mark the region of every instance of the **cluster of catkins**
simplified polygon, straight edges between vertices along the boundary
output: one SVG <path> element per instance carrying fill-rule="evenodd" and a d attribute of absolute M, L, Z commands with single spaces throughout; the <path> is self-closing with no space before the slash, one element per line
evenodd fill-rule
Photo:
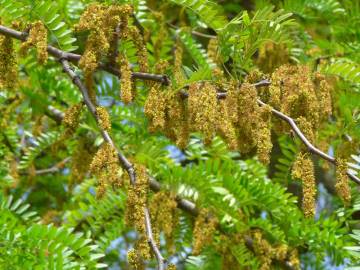
<path fill-rule="evenodd" d="M 197 82 L 189 85 L 187 94 L 189 98 L 184 98 L 183 92 L 175 92 L 168 89 L 169 87 L 154 85 L 151 89 L 145 104 L 145 113 L 150 122 L 149 127 L 150 131 L 160 131 L 173 140 L 181 149 L 187 146 L 190 132 L 199 132 L 203 134 L 205 144 L 209 144 L 215 135 L 221 136 L 225 141 L 231 150 L 237 150 L 243 153 L 249 153 L 256 148 L 259 159 L 265 163 L 269 163 L 269 153 L 272 147 L 270 128 L 270 121 L 271 111 L 269 106 L 260 107 L 257 102 L 257 93 L 255 87 L 249 83 L 245 83 L 239 86 L 234 82 L 224 86 L 227 91 L 227 95 L 226 99 L 217 99 L 217 87 L 209 82 Z"/>
<path fill-rule="evenodd" d="M 100 198 L 104 195 L 108 187 L 120 187 L 123 183 L 121 175 L 120 176 L 121 171 L 118 158 L 117 151 L 113 146 L 108 143 L 104 143 L 99 149 L 93 158 L 89 167 L 90 171 L 93 175 L 97 176 L 98 180 L 97 197 Z"/>
<path fill-rule="evenodd" d="M 121 80 L 120 84 L 121 88 L 121 98 L 124 103 L 128 103 L 132 101 L 134 97 L 134 93 L 132 88 L 130 64 L 125 55 L 117 53 L 118 39 L 123 40 L 131 40 L 134 44 L 137 50 L 138 63 L 140 71 L 144 72 L 148 71 L 148 66 L 147 53 L 143 38 L 140 32 L 135 26 L 129 25 L 129 20 L 133 11 L 131 5 L 112 5 L 108 6 L 101 4 L 95 3 L 89 5 L 81 17 L 79 23 L 74 27 L 78 31 L 87 31 L 89 32 L 84 53 L 79 62 L 79 66 L 84 71 L 85 81 L 87 87 L 91 98 L 94 103 L 96 101 L 94 92 L 92 75 L 97 68 L 102 58 L 108 58 L 109 63 L 114 60 L 110 58 L 115 57 L 120 68 Z"/>
<path fill-rule="evenodd" d="M 177 208 L 176 196 L 172 193 L 164 191 L 161 191 L 153 195 L 150 205 L 150 210 L 152 222 L 152 226 L 156 226 L 157 230 L 164 232 L 166 240 L 166 246 L 170 252 L 175 252 L 174 245 L 174 230 L 177 226 L 179 221 L 179 216 Z"/>

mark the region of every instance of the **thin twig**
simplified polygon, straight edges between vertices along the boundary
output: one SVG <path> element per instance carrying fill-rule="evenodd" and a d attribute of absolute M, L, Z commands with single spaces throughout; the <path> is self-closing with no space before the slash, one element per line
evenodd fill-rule
<path fill-rule="evenodd" d="M 80 59 L 82 55 L 66 52 L 61 50 L 53 46 L 49 45 L 48 44 L 47 49 L 48 53 L 58 59 L 62 58 L 67 60 L 76 64 Z M 167 75 L 161 75 L 149 73 L 137 72 L 132 72 L 132 78 L 136 79 L 145 80 L 149 80 L 159 82 L 165 84 L 169 84 L 169 79 Z M 10 28 L 0 25 L 0 34 L 17 39 L 21 41 L 25 41 L 28 34 L 24 32 L 20 32 Z M 119 77 L 120 77 L 119 69 L 117 66 L 100 63 L 99 68 Z"/>
<path fill-rule="evenodd" d="M 135 170 L 133 165 L 116 147 L 112 139 L 107 131 L 102 129 L 99 124 L 99 119 L 96 112 L 96 108 L 89 97 L 88 92 L 85 86 L 81 81 L 79 77 L 70 66 L 68 60 L 60 57 L 60 61 L 63 67 L 64 72 L 69 76 L 74 84 L 78 87 L 82 94 L 85 103 L 88 109 L 95 119 L 101 132 L 103 139 L 112 146 L 116 150 L 118 155 L 119 161 L 122 166 L 127 172 L 130 178 L 131 185 L 136 185 L 136 175 Z M 147 235 L 148 241 L 155 255 L 158 265 L 158 270 L 165 270 L 165 261 L 161 254 L 161 253 L 154 240 L 152 233 L 151 225 L 151 221 L 148 208 L 145 205 L 144 209 L 145 219 L 145 224 Z"/>

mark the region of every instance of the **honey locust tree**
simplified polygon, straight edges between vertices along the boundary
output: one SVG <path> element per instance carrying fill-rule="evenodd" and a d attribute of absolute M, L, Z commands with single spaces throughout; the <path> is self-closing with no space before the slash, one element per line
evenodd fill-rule
<path fill-rule="evenodd" d="M 334 266 L 357 270 L 360 253 L 359 141 L 360 136 L 360 3 L 355 0 L 250 0 L 238 1 L 180 0 L 57 1 L 43 0 L 0 0 L 0 269 L 156 269 L 160 270 L 191 269 L 330 269 Z"/>

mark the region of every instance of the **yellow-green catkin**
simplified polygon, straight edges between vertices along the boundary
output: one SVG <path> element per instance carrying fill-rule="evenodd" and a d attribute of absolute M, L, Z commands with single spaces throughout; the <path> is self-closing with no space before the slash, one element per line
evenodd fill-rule
<path fill-rule="evenodd" d="M 303 117 L 311 124 L 312 130 L 316 130 L 319 126 L 320 122 L 320 113 L 319 101 L 316 92 L 315 86 L 312 80 L 311 72 L 309 67 L 300 65 L 296 66 L 287 65 L 283 65 L 274 72 L 271 77 L 272 84 L 269 88 L 270 94 L 270 105 L 287 115 L 295 119 Z M 281 133 L 289 131 L 289 126 L 284 123 L 280 122 L 274 130 Z"/>
<path fill-rule="evenodd" d="M 127 30 L 127 22 L 129 17 L 132 12 L 132 8 L 128 5 L 113 5 L 107 6 L 96 3 L 94 3 L 87 6 L 78 23 L 75 27 L 75 31 L 88 31 L 89 33 L 84 52 L 79 62 L 79 66 L 84 72 L 86 86 L 88 89 L 90 98 L 94 103 L 96 102 L 95 95 L 95 91 L 93 87 L 93 81 L 92 74 L 97 68 L 100 60 L 102 56 L 108 55 L 111 44 L 115 44 L 113 39 L 117 37 L 113 34 L 117 26 L 120 24 L 120 29 L 121 37 L 127 34 L 122 31 Z"/>
<path fill-rule="evenodd" d="M 139 65 L 140 72 L 148 72 L 149 67 L 148 66 L 148 62 L 147 51 L 145 43 L 142 36 L 137 28 L 133 26 L 132 26 L 130 27 L 129 28 L 129 35 L 134 43 L 137 50 L 138 63 Z"/>
<path fill-rule="evenodd" d="M 254 251 L 255 253 L 258 257 L 261 263 L 261 267 L 259 269 L 263 270 L 267 270 L 271 269 L 272 257 L 272 247 L 268 242 L 263 236 L 260 230 L 255 230 L 252 232 Z"/>
<path fill-rule="evenodd" d="M 230 150 L 235 150 L 238 148 L 238 144 L 237 140 L 236 131 L 230 119 L 226 102 L 225 100 L 219 100 L 218 102 L 217 119 L 216 125 L 217 133 L 218 134 L 222 137 L 228 146 Z"/>
<path fill-rule="evenodd" d="M 222 64 L 219 52 L 218 51 L 219 43 L 217 38 L 211 38 L 209 41 L 207 48 L 207 53 L 209 57 L 216 65 L 212 70 L 212 73 L 217 81 L 220 81 L 224 79 L 223 75 L 223 71 L 218 67 Z"/>
<path fill-rule="evenodd" d="M 177 211 L 177 207 L 176 196 L 173 194 L 168 192 L 160 191 L 154 195 L 151 201 L 150 206 L 150 210 L 153 222 L 152 224 L 156 226 L 160 231 L 163 231 L 166 238 L 166 243 L 169 250 L 174 251 L 174 240 L 173 231 L 175 230 L 179 220 L 179 217 Z"/>
<path fill-rule="evenodd" d="M 290 251 L 289 262 L 288 260 L 289 265 L 293 267 L 294 270 L 300 270 L 301 268 L 300 261 L 297 249 L 294 249 Z"/>
<path fill-rule="evenodd" d="M 109 114 L 105 108 L 100 106 L 99 106 L 97 107 L 96 108 L 96 114 L 100 128 L 106 131 L 110 131 L 111 129 L 111 122 Z"/>
<path fill-rule="evenodd" d="M 187 145 L 189 140 L 190 132 L 188 117 L 189 117 L 188 106 L 186 106 L 185 100 L 181 98 L 181 96 L 177 93 L 168 92 L 166 96 L 166 105 L 165 124 L 164 131 L 165 135 L 175 142 L 175 143 L 180 149 L 184 149 Z"/>
<path fill-rule="evenodd" d="M 348 180 L 347 171 L 348 167 L 345 159 L 339 159 L 339 157 L 336 161 L 336 184 L 335 186 L 337 193 L 340 197 L 344 203 L 346 205 L 350 204 L 351 200 L 351 193 L 349 184 Z"/>
<path fill-rule="evenodd" d="M 208 209 L 203 209 L 201 210 L 199 215 L 196 219 L 194 228 L 193 233 L 193 254 L 196 255 L 200 254 L 200 253 L 204 246 L 211 244 L 214 235 L 218 224 L 218 221 L 216 217 L 212 216 Z"/>
<path fill-rule="evenodd" d="M 167 266 L 167 269 L 165 270 L 176 270 L 176 265 L 175 265 L 171 263 Z"/>
<path fill-rule="evenodd" d="M 135 164 L 136 182 L 134 185 L 129 186 L 127 193 L 127 198 L 125 214 L 125 223 L 130 226 L 134 226 L 139 233 L 140 237 L 136 245 L 136 248 L 140 254 L 144 259 L 149 259 L 151 256 L 151 251 L 146 237 L 145 218 L 145 214 L 144 210 L 146 206 L 147 201 L 147 197 L 149 186 L 149 177 L 147 174 L 146 169 L 143 165 Z"/>
<path fill-rule="evenodd" d="M 165 117 L 166 112 L 167 92 L 169 92 L 171 85 L 165 87 L 158 83 L 154 83 L 149 85 L 151 87 L 144 105 L 144 112 L 149 120 L 149 131 L 152 132 L 159 131 L 163 131 L 165 127 L 166 115 Z M 161 60 L 156 64 L 155 68 L 156 72 L 160 73 L 164 73 L 164 72 L 168 66 L 168 62 Z"/>
<path fill-rule="evenodd" d="M 133 101 L 134 98 L 133 93 L 132 73 L 131 69 L 130 64 L 127 58 L 124 54 L 120 54 L 118 62 L 119 62 L 121 78 L 120 79 L 120 93 L 121 101 L 127 104 Z"/>
<path fill-rule="evenodd" d="M 257 140 L 257 154 L 259 161 L 266 165 L 270 163 L 270 153 L 272 149 L 273 145 L 271 139 L 271 110 L 272 108 L 268 105 L 267 105 L 260 108 L 260 113 L 259 115 L 260 117 L 258 125 L 259 125 L 258 129 Z"/>
<path fill-rule="evenodd" d="M 3 88 L 12 89 L 16 86 L 17 82 L 17 66 L 13 42 L 12 38 L 3 36 L 0 36 L 0 89 Z"/>
<path fill-rule="evenodd" d="M 314 81 L 316 89 L 319 104 L 320 110 L 320 114 L 321 120 L 325 120 L 324 121 L 328 120 L 328 119 L 332 113 L 332 104 L 331 89 L 330 85 L 327 80 L 327 78 L 323 75 L 321 73 L 317 72 L 314 77 Z"/>
<path fill-rule="evenodd" d="M 316 184 L 314 172 L 314 166 L 309 153 L 299 153 L 293 165 L 292 170 L 292 177 L 296 179 L 301 179 L 302 183 L 303 195 L 302 206 L 305 217 L 312 217 L 315 215 L 316 199 Z"/>
<path fill-rule="evenodd" d="M 135 249 L 129 249 L 127 253 L 127 258 L 128 262 L 132 268 L 132 269 L 137 270 L 142 270 L 144 269 L 144 265 L 141 259 L 137 253 Z"/>
<path fill-rule="evenodd" d="M 240 153 L 247 153 L 253 149 L 257 144 L 257 137 L 259 125 L 259 107 L 257 103 L 257 95 L 256 88 L 252 85 L 247 83 L 243 83 L 238 93 L 236 101 L 237 113 L 234 120 L 237 120 L 233 123 L 238 127 L 237 133 L 238 137 L 238 145 Z M 228 108 L 231 110 L 231 107 Z"/>
<path fill-rule="evenodd" d="M 217 114 L 216 110 L 217 106 L 217 92 L 215 87 L 206 81 L 203 85 L 195 83 L 190 85 L 188 91 L 189 95 L 188 99 L 189 121 L 190 129 L 193 131 L 197 131 L 202 133 L 204 137 L 204 143 L 207 144 L 211 143 L 212 139 L 215 134 L 216 128 L 216 122 Z"/>
<path fill-rule="evenodd" d="M 86 137 L 81 137 L 77 140 L 77 144 L 75 149 L 72 155 L 71 162 L 70 186 L 73 186 L 74 184 L 81 183 L 84 179 L 86 175 L 89 170 L 89 167 L 94 155 L 95 149 L 93 146 L 93 142 Z"/>
<path fill-rule="evenodd" d="M 23 42 L 21 46 L 20 51 L 23 55 L 30 47 L 35 47 L 37 51 L 37 57 L 38 61 L 41 65 L 46 63 L 48 58 L 47 45 L 47 32 L 46 28 L 41 21 L 38 21 L 30 25 L 30 29 L 29 34 L 25 42 Z"/>
<path fill-rule="evenodd" d="M 147 117 L 149 120 L 149 130 L 150 132 L 154 132 L 157 130 L 161 130 L 164 128 L 165 124 L 165 117 L 166 101 L 166 97 L 164 91 L 161 90 L 161 85 L 157 84 L 154 84 L 151 88 L 147 97 L 146 101 L 144 105 L 144 112 Z"/>
<path fill-rule="evenodd" d="M 77 128 L 79 124 L 79 120 L 81 112 L 83 105 L 82 103 L 78 103 L 68 108 L 65 112 L 64 117 L 62 121 L 62 124 L 68 129 L 72 132 L 74 132 L 76 128 Z"/>
<path fill-rule="evenodd" d="M 175 46 L 174 57 L 174 66 L 173 71 L 175 80 L 177 84 L 180 84 L 185 78 L 182 68 L 183 49 L 181 42 L 178 39 Z"/>
<path fill-rule="evenodd" d="M 266 73 L 270 73 L 272 72 L 278 67 L 289 62 L 290 59 L 288 49 L 284 43 L 279 43 L 279 44 L 272 42 L 268 42 L 261 46 L 260 48 L 257 60 L 256 61 L 257 66 L 264 72 Z"/>
<path fill-rule="evenodd" d="M 104 143 L 99 149 L 93 158 L 89 168 L 91 173 L 95 175 L 98 179 L 97 197 L 100 198 L 104 196 L 106 191 L 108 187 L 112 186 L 113 187 L 118 187 L 122 185 L 122 180 L 119 174 L 120 170 L 119 162 L 118 157 L 116 150 L 109 143 Z"/>

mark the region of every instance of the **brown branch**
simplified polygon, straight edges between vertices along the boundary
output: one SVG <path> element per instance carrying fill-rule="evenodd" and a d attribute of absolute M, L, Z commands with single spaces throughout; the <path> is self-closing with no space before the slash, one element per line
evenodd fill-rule
<path fill-rule="evenodd" d="M 60 61 L 63 67 L 64 72 L 70 77 L 72 81 L 79 89 L 82 94 L 85 103 L 88 109 L 95 119 L 101 132 L 101 134 L 105 142 L 109 143 L 116 150 L 118 155 L 119 161 L 122 166 L 127 172 L 130 178 L 131 184 L 134 185 L 136 184 L 136 175 L 134 167 L 130 162 L 116 147 L 108 132 L 100 127 L 99 123 L 99 119 L 96 113 L 96 108 L 89 97 L 87 89 L 81 81 L 79 77 L 72 69 L 67 59 L 60 57 Z M 158 265 L 158 270 L 165 270 L 165 261 L 161 254 L 161 253 L 154 240 L 152 233 L 151 225 L 151 221 L 148 208 L 145 205 L 144 209 L 145 219 L 145 225 L 148 241 L 155 255 Z"/>
<path fill-rule="evenodd" d="M 48 53 L 58 59 L 62 58 L 67 60 L 76 64 L 80 59 L 82 55 L 66 52 L 61 50 L 53 46 L 49 45 L 48 44 L 47 49 Z M 149 80 L 159 82 L 165 84 L 169 84 L 169 79 L 167 75 L 161 75 L 149 73 L 136 72 L 132 72 L 132 77 L 135 79 L 145 80 Z M 21 41 L 25 41 L 28 34 L 24 32 L 20 32 L 10 28 L 0 25 L 0 34 L 17 39 Z M 99 68 L 119 77 L 120 78 L 119 68 L 116 66 L 100 63 Z"/>

